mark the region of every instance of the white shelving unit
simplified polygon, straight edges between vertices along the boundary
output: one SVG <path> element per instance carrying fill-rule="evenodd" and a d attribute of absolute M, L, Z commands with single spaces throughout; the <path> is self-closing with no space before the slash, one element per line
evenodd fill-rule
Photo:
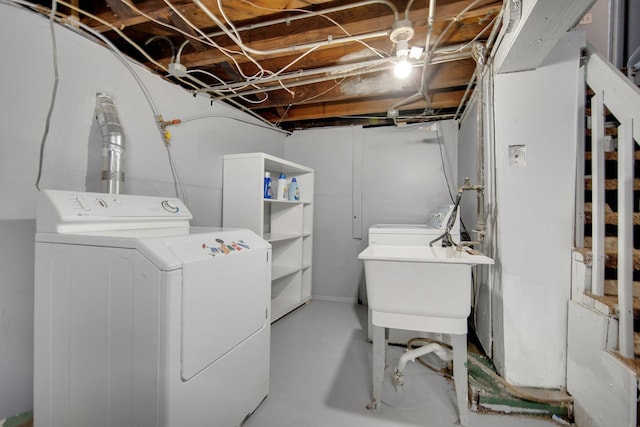
<path fill-rule="evenodd" d="M 223 227 L 249 228 L 272 244 L 272 257 L 271 322 L 275 321 L 311 299 L 311 288 L 314 173 L 313 169 L 264 153 L 224 155 L 223 190 Z M 298 182 L 300 190 L 300 201 L 281 201 L 273 199 L 264 199 L 263 194 L 264 175 L 267 171 L 271 173 L 274 198 L 276 194 L 278 177 L 281 172 L 285 173 L 288 184 L 294 176 Z"/>

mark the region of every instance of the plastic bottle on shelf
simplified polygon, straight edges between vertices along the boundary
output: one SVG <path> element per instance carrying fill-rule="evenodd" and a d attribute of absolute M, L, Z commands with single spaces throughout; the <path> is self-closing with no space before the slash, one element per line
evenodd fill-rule
<path fill-rule="evenodd" d="M 265 199 L 272 199 L 272 181 L 270 176 L 270 172 L 265 172 L 264 183 L 264 195 L 263 195 Z"/>
<path fill-rule="evenodd" d="M 288 200 L 287 185 L 285 173 L 281 172 L 278 179 L 277 200 Z"/>
<path fill-rule="evenodd" d="M 300 199 L 299 187 L 297 181 L 295 177 L 293 177 L 289 185 L 288 190 L 288 197 L 290 201 L 299 201 Z"/>

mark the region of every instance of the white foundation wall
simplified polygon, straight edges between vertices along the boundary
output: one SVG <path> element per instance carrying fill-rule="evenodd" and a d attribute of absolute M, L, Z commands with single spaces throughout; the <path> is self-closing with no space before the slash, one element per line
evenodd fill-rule
<path fill-rule="evenodd" d="M 447 184 L 447 179 L 454 197 L 458 186 L 458 135 L 457 122 L 449 120 L 437 122 L 437 132 L 428 124 L 419 126 L 366 128 L 351 127 L 297 131 L 285 141 L 285 158 L 313 168 L 315 172 L 313 252 L 313 298 L 343 301 L 366 301 L 363 266 L 356 257 L 368 244 L 368 227 L 380 223 L 426 223 L 428 215 L 437 205 L 452 203 Z"/>
<path fill-rule="evenodd" d="M 493 310 L 494 361 L 503 377 L 513 385 L 549 388 L 560 388 L 566 385 L 567 309 L 571 287 L 571 258 L 573 221 L 575 153 L 578 130 L 578 85 L 582 83 L 579 73 L 580 48 L 586 43 L 584 33 L 572 32 L 561 39 L 542 65 L 537 70 L 495 75 L 495 138 L 497 209 L 497 281 L 494 285 Z M 509 150 L 521 152 L 518 162 L 511 156 Z"/>
<path fill-rule="evenodd" d="M 32 408 L 33 322 L 33 278 L 36 188 L 39 152 L 54 80 L 49 20 L 37 14 L 2 4 L 0 10 L 0 91 L 3 101 L 0 105 L 0 123 L 3 133 L 0 143 L 0 238 L 0 386 L 0 420 Z M 166 150 L 160 138 L 153 114 L 140 88 L 122 63 L 107 49 L 63 27 L 56 26 L 59 69 L 59 85 L 44 154 L 41 188 L 85 191 L 99 185 L 99 166 L 94 160 L 101 155 L 100 135 L 94 120 L 96 92 L 104 92 L 113 97 L 124 132 L 127 149 L 125 163 L 125 193 L 174 196 L 175 192 Z M 222 156 L 229 153 L 262 151 L 278 156 L 283 156 L 285 134 L 262 127 L 261 122 L 224 104 L 213 104 L 204 97 L 194 97 L 186 91 L 152 74 L 138 65 L 133 66 L 148 89 L 165 120 L 203 117 L 171 128 L 173 153 L 188 196 L 188 205 L 194 215 L 193 225 L 221 226 Z"/>

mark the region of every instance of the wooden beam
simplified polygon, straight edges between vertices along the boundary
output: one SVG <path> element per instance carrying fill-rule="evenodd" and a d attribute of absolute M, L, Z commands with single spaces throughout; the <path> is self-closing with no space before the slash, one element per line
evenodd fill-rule
<path fill-rule="evenodd" d="M 136 15 L 129 6 L 125 5 L 121 0 L 106 0 L 107 4 L 111 10 L 118 18 L 123 19 L 131 18 Z"/>
<path fill-rule="evenodd" d="M 284 118 L 278 117 L 268 119 L 274 121 L 280 120 L 284 122 L 347 116 L 373 114 L 388 111 L 391 107 L 405 99 L 404 97 L 394 97 L 392 98 L 354 101 L 303 105 L 291 107 Z M 431 102 L 428 106 L 426 100 L 421 100 L 399 107 L 398 110 L 403 111 L 422 109 L 429 107 L 436 109 L 449 108 L 457 107 L 461 100 L 464 92 L 463 90 L 455 90 L 430 94 Z M 261 109 L 256 109 L 255 112 L 262 114 Z"/>

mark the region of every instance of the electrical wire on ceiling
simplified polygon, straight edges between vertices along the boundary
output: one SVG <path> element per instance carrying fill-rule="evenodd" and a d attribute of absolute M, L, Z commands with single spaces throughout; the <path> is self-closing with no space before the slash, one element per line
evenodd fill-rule
<path fill-rule="evenodd" d="M 156 40 L 163 40 L 169 43 L 169 44 L 171 48 L 171 62 L 174 62 L 176 53 L 175 47 L 172 41 L 166 36 L 154 36 L 150 38 L 145 42 L 145 45 L 147 45 L 153 41 Z"/>
<path fill-rule="evenodd" d="M 325 19 L 347 36 L 335 39 L 329 38 L 328 43 L 336 43 L 340 40 L 360 43 L 373 52 L 384 62 L 388 62 L 390 54 L 374 48 L 366 42 L 367 38 L 381 36 L 377 32 L 353 37 L 344 26 L 327 14 L 378 3 L 387 6 L 392 10 L 397 23 L 399 13 L 393 4 L 387 0 L 368 0 L 318 11 L 310 11 L 302 9 L 274 9 L 258 5 L 249 0 L 240 0 L 256 9 L 281 12 L 295 12 L 299 15 L 237 27 L 227 15 L 221 0 L 216 1 L 220 18 L 213 14 L 201 0 L 194 0 L 195 4 L 215 23 L 221 28 L 219 32 L 206 34 L 192 22 L 169 0 L 164 0 L 165 4 L 193 30 L 195 35 L 153 17 L 137 8 L 130 0 L 120 0 L 135 13 L 155 23 L 185 36 L 186 40 L 176 51 L 172 44 L 171 60 L 179 64 L 182 50 L 190 40 L 195 40 L 218 50 L 228 57 L 240 74 L 243 81 L 236 83 L 226 82 L 209 71 L 194 68 L 177 75 L 172 73 L 164 66 L 155 60 L 118 28 L 103 20 L 85 11 L 62 0 L 57 0 L 57 3 L 76 11 L 109 27 L 144 56 L 149 62 L 187 87 L 191 88 L 194 93 L 210 93 L 213 99 L 225 100 L 262 121 L 270 123 L 238 100 L 255 106 L 269 99 L 267 92 L 274 90 L 283 89 L 295 97 L 294 87 L 336 79 L 359 75 L 366 72 L 383 71 L 385 67 L 373 65 L 365 65 L 357 72 L 349 70 L 349 66 L 337 66 L 332 76 L 328 74 L 322 78 L 301 77 L 317 70 L 291 71 L 297 63 L 328 42 L 321 42 L 312 43 L 267 51 L 260 51 L 246 46 L 241 36 L 242 32 L 262 26 L 274 25 L 308 17 L 318 17 Z M 447 54 L 453 55 L 472 45 L 493 26 L 495 32 L 499 17 L 494 17 L 471 41 L 448 50 L 438 48 L 445 36 L 462 16 L 483 0 L 474 0 L 452 19 L 433 44 L 429 46 L 430 31 L 428 31 L 422 71 L 422 85 L 425 80 L 425 69 L 427 64 L 431 64 L 436 52 L 444 58 Z M 254 58 L 255 54 L 279 53 L 283 49 L 287 51 L 304 51 L 278 70 L 267 70 Z M 219 45 L 211 37 L 226 35 L 236 44 L 240 50 L 232 50 Z M 258 71 L 252 74 L 245 73 L 238 57 L 255 65 Z M 289 107 L 315 100 L 335 87 L 312 97 L 290 103 Z M 201 74 L 214 79 L 216 84 L 208 84 L 196 78 L 194 74 Z M 431 111 L 426 90 L 422 90 L 420 95 L 427 98 L 428 104 L 422 117 Z M 410 0 L 406 5 L 404 12 L 407 19 L 414 1 Z M 147 40 L 147 44 L 157 38 L 169 39 L 165 36 L 156 36 Z M 431 5 L 435 4 L 435 0 L 430 0 L 430 16 Z M 263 95 L 256 99 L 254 95 Z M 296 79 L 294 83 L 288 81 Z M 389 31 L 383 32 L 388 35 Z"/>
<path fill-rule="evenodd" d="M 230 99 L 237 96 L 244 100 L 255 104 L 255 100 L 250 101 L 246 96 L 261 93 L 280 88 L 286 90 L 293 96 L 292 85 L 285 84 L 283 80 L 289 77 L 284 72 L 303 57 L 309 54 L 310 50 L 305 52 L 277 72 L 268 71 L 261 67 L 258 61 L 253 58 L 243 44 L 239 29 L 235 27 L 226 14 L 220 0 L 217 0 L 218 7 L 225 23 L 213 15 L 210 10 L 199 1 L 194 2 L 222 29 L 222 33 L 216 34 L 227 34 L 243 51 L 234 53 L 243 55 L 259 67 L 259 72 L 251 76 L 244 74 L 239 64 L 232 58 L 234 63 L 245 81 L 243 88 L 248 88 L 253 87 L 253 89 L 239 95 L 236 91 L 228 91 L 230 85 L 217 80 L 221 83 L 215 87 L 208 86 L 205 91 L 222 94 L 221 99 Z M 481 0 L 477 0 L 469 5 L 451 21 L 445 30 L 436 41 L 428 53 L 431 57 L 444 35 L 452 28 L 453 23 L 457 22 L 461 16 L 477 4 Z M 203 37 L 208 39 L 210 45 L 215 44 L 209 35 L 205 35 L 201 30 L 180 13 L 178 9 L 168 0 L 164 0 L 186 23 Z M 292 11 L 324 17 L 329 20 L 346 34 L 349 35 L 348 31 L 338 23 L 327 16 L 323 13 L 314 12 L 310 12 L 303 9 L 282 9 L 288 11 Z M 272 80 L 281 75 L 284 79 L 277 79 L 278 87 L 260 88 L 255 85 L 268 80 Z M 282 11 L 279 9 L 273 9 L 260 6 L 248 0 L 241 1 L 259 9 L 273 11 Z M 477 40 L 490 27 L 494 20 L 481 31 L 473 40 Z M 407 4 L 405 11 L 405 18 L 407 18 L 409 13 L 410 8 L 413 2 L 412 1 Z M 141 14 L 128 0 L 123 1 L 134 10 Z M 186 45 L 185 41 L 178 51 L 177 59 L 179 58 L 182 48 Z M 310 84 L 318 81 L 307 81 L 302 84 Z M 231 52 L 227 50 L 226 52 L 227 56 L 232 57 Z M 249 26 L 241 29 L 250 29 L 253 27 Z M 293 103 L 293 105 L 299 105 L 300 101 Z M 397 20 L 397 11 L 393 12 Z M 465 47 L 458 47 L 458 51 Z M 383 0 L 379 3 L 387 3 Z M 225 92 L 231 95 L 224 95 Z M 263 102 L 268 98 L 264 97 Z"/>
<path fill-rule="evenodd" d="M 163 71 L 168 73 L 167 68 L 153 59 L 138 45 L 121 32 L 117 27 L 78 7 L 61 0 L 57 0 L 58 3 L 87 16 L 107 26 L 120 35 L 130 44 L 139 51 L 151 62 Z M 206 87 L 206 84 L 191 76 L 186 76 L 193 82 L 188 82 L 181 78 L 175 78 L 180 82 L 195 89 Z M 268 121 L 243 105 L 233 100 L 229 100 L 230 103 L 242 110 L 255 117 L 259 120 L 271 125 Z M 10 3 L 13 2 L 27 5 L 37 12 L 41 12 L 41 8 L 37 5 L 24 1 L 5 0 Z M 80 26 L 88 33 L 93 34 L 97 39 L 101 40 L 102 35 L 84 24 Z M 73 24 L 78 21 L 73 21 L 67 27 L 74 31 L 78 31 L 78 25 Z M 58 17 L 62 22 L 66 23 L 66 18 L 63 14 Z M 114 45 L 112 49 L 117 49 Z M 85 35 L 86 33 L 81 33 Z"/>
<path fill-rule="evenodd" d="M 244 54 L 248 60 L 253 59 L 245 53 L 224 48 L 213 41 L 211 34 L 206 34 L 197 26 L 190 21 L 168 0 L 164 0 L 167 5 L 191 28 L 201 36 L 199 37 L 194 36 L 176 27 L 156 19 L 140 10 L 128 0 L 121 1 L 136 13 L 157 24 L 178 32 L 191 39 L 203 42 L 217 49 L 232 61 L 245 82 L 254 83 L 260 82 L 264 79 L 280 75 L 294 64 L 320 46 L 320 45 L 311 46 L 308 51 L 304 52 L 277 72 L 266 70 L 257 61 L 253 63 L 259 68 L 259 71 L 253 75 L 246 75 L 240 65 L 232 54 Z M 390 3 L 383 0 L 367 0 L 354 5 L 347 5 L 341 8 L 334 9 L 343 9 L 349 7 L 357 7 L 361 4 L 380 3 L 390 5 Z M 331 19 L 315 12 L 311 12 L 300 9 L 282 9 L 285 11 L 297 11 L 307 13 L 313 13 L 313 16 L 320 16 Z M 180 47 L 176 56 L 176 62 L 180 62 L 182 50 L 188 42 L 186 40 Z M 357 40 L 373 51 L 379 56 L 385 57 L 378 49 L 374 49 L 363 41 Z M 281 87 L 293 94 L 286 85 L 279 83 Z M 250 2 L 246 2 L 260 9 L 268 9 L 256 5 Z M 223 87 L 216 87 L 214 91 L 224 90 L 224 84 Z M 331 20 L 334 24 L 343 29 L 338 22 Z M 394 10 L 396 16 L 398 12 Z M 348 36 L 350 34 L 344 30 Z M 220 20 L 216 18 L 217 22 Z"/>
<path fill-rule="evenodd" d="M 333 10 L 332 8 L 322 13 L 313 12 L 303 9 L 292 8 L 282 9 L 277 9 L 260 6 L 248 0 L 240 0 L 243 2 L 250 5 L 256 9 L 279 13 L 284 12 L 298 12 L 302 14 L 313 14 L 313 16 L 318 16 L 327 20 L 343 31 L 344 34 L 348 36 L 352 37 L 354 36 L 336 21 L 326 14 Z M 391 54 L 375 48 L 362 40 L 357 40 L 357 42 L 361 44 L 366 48 L 381 58 L 389 58 Z M 383 4 L 389 7 L 394 13 L 395 20 L 398 20 L 398 13 L 393 3 L 385 1 L 365 1 L 360 4 L 369 4 L 374 3 Z M 359 3 L 351 5 L 354 8 L 359 7 Z M 339 8 L 335 8 L 337 11 Z"/>
<path fill-rule="evenodd" d="M 201 73 L 222 82 L 224 81 L 214 74 L 204 70 L 196 69 L 187 70 L 187 74 L 196 73 Z M 238 95 L 238 97 L 248 103 L 259 104 L 267 100 L 269 95 L 266 93 L 263 99 L 256 100 L 252 100 L 242 95 Z M 237 94 L 237 91 L 233 89 L 229 89 L 230 92 Z"/>

